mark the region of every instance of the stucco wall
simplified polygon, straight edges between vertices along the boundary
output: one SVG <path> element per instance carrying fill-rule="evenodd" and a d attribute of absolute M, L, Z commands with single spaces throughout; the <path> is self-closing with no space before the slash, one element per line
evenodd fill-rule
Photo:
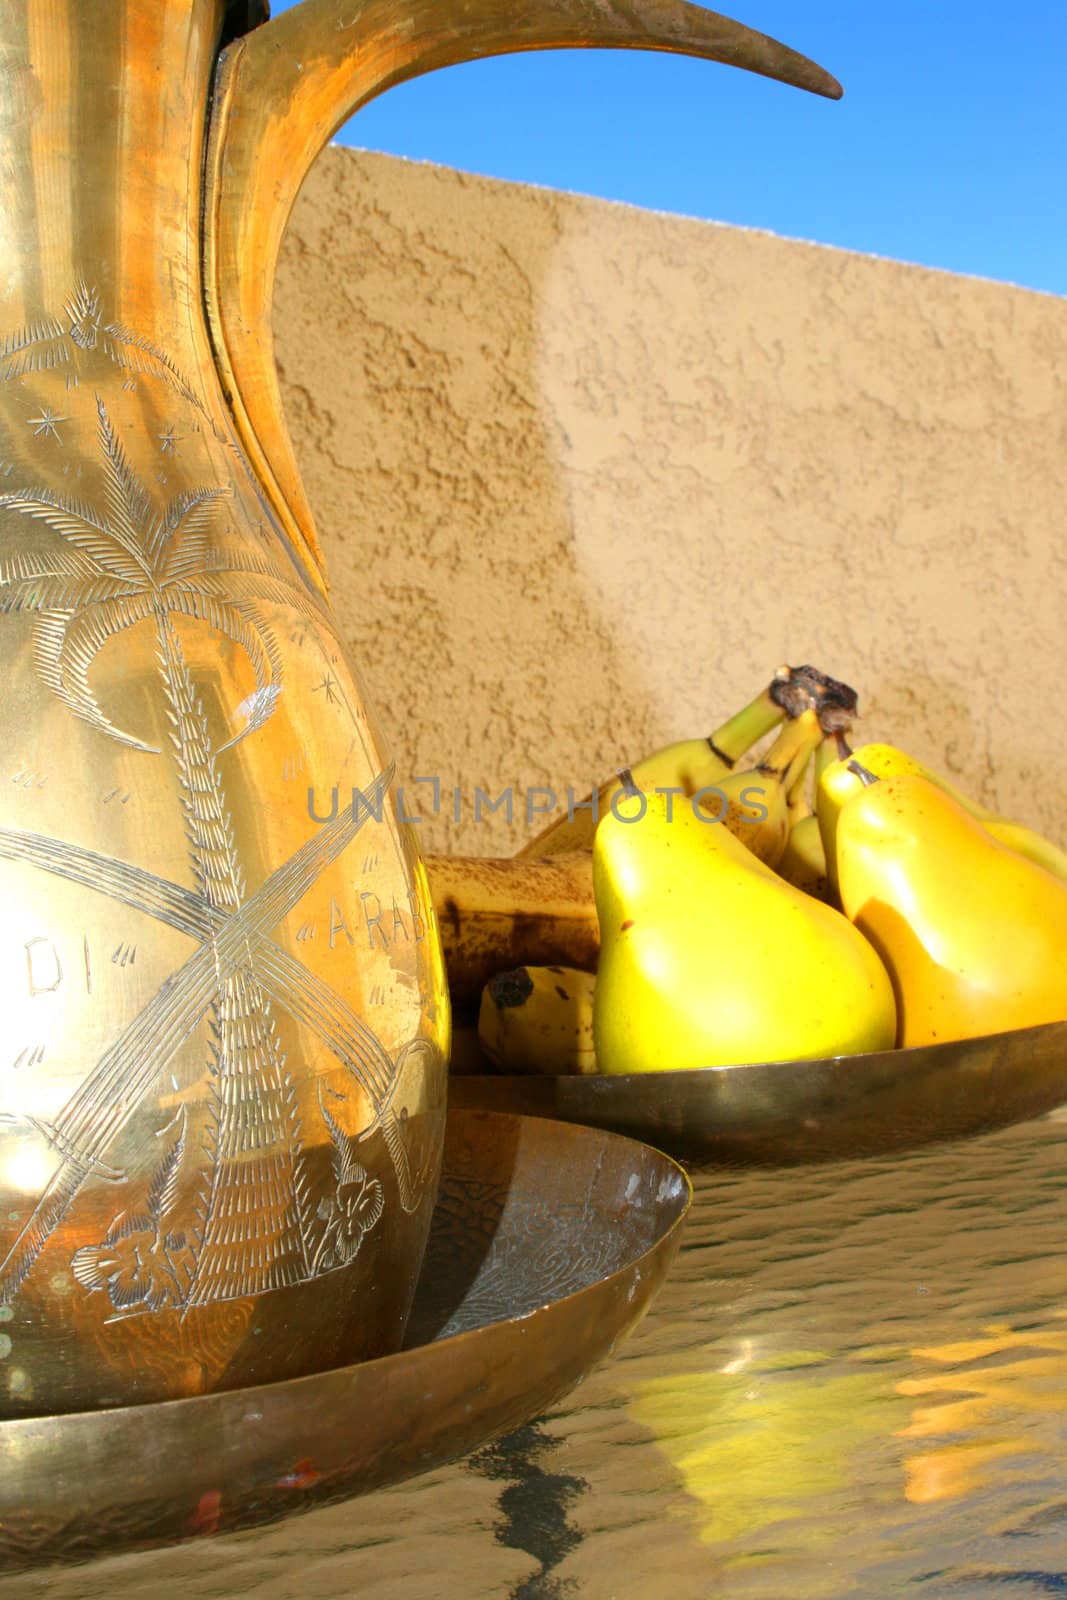
<path fill-rule="evenodd" d="M 403 772 L 433 774 L 461 790 L 461 822 L 429 817 L 430 789 L 413 790 L 424 848 L 509 854 L 523 835 L 521 819 L 472 822 L 473 787 L 583 786 L 670 738 L 707 731 L 782 661 L 812 661 L 858 687 L 866 736 L 891 738 L 1067 843 L 1067 756 L 1060 688 L 1067 657 L 1067 302 L 1008 286 L 334 147 L 311 173 L 284 244 L 274 324 L 287 413 L 331 570 L 333 600 Z"/>

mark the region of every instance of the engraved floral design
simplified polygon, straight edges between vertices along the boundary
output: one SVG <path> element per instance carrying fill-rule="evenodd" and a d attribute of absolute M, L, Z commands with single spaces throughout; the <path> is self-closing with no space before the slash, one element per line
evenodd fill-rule
<path fill-rule="evenodd" d="M 183 1306 L 195 1273 L 195 1255 L 184 1233 L 167 1229 L 167 1220 L 177 1198 L 179 1168 L 185 1147 L 185 1113 L 182 1109 L 179 1136 L 154 1177 L 149 1189 L 146 1212 L 132 1215 L 124 1211 L 114 1216 L 102 1244 L 80 1248 L 71 1259 L 74 1276 L 89 1292 L 106 1291 L 116 1311 L 127 1312 L 137 1307 L 152 1311 Z"/>
<path fill-rule="evenodd" d="M 334 1195 L 322 1198 L 316 1214 L 325 1227 L 312 1267 L 315 1273 L 329 1271 L 346 1265 L 353 1260 L 361 1247 L 364 1238 L 378 1222 L 384 1209 L 384 1198 L 380 1181 L 371 1178 L 353 1155 L 351 1139 L 344 1134 L 324 1103 L 320 1089 L 320 1108 L 333 1143 Z"/>
<path fill-rule="evenodd" d="M 338 1183 L 335 1197 L 322 1199 L 318 1208 L 318 1217 L 327 1222 L 327 1229 L 314 1264 L 314 1271 L 328 1271 L 348 1264 L 356 1255 L 366 1234 L 373 1228 L 381 1216 L 384 1204 L 381 1183 L 370 1177 L 358 1162 L 352 1162 L 343 1181 Z"/>
<path fill-rule="evenodd" d="M 122 1313 L 138 1307 L 148 1311 L 182 1307 L 193 1277 L 194 1263 L 193 1253 L 184 1234 L 166 1232 L 149 1216 L 130 1217 L 121 1212 L 113 1221 L 102 1245 L 79 1248 L 72 1259 L 72 1269 L 77 1280 L 88 1290 L 106 1290 L 114 1308 Z"/>

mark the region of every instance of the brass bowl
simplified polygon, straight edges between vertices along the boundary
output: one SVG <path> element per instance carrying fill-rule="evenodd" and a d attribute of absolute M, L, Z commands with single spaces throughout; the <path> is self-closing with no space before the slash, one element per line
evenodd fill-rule
<path fill-rule="evenodd" d="M 615 1076 L 453 1075 L 449 1089 L 449 1107 L 482 1107 L 578 1122 L 642 1139 L 692 1164 L 787 1164 L 879 1155 L 984 1133 L 1049 1112 L 1067 1101 L 1067 1021 L 936 1045 L 833 1058 Z"/>
<path fill-rule="evenodd" d="M 0 1422 L 0 1570 L 75 1560 L 246 1527 L 395 1482 L 439 1465 L 538 1414 L 585 1375 L 644 1314 L 674 1255 L 691 1196 L 687 1178 L 669 1158 L 627 1139 L 550 1121 L 471 1112 L 448 1113 L 443 1176 L 405 1348 L 397 1354 L 288 1381 L 172 1402 Z M 349 1316 L 363 1314 L 353 1297 Z"/>

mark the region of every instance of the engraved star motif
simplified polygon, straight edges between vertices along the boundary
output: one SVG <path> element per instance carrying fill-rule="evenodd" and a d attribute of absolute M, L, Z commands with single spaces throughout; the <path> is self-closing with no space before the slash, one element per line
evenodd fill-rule
<path fill-rule="evenodd" d="M 172 428 L 168 427 L 164 432 L 159 434 L 161 452 L 176 454 L 178 443 L 185 437 L 179 434 Z"/>
<path fill-rule="evenodd" d="M 39 416 L 27 419 L 29 425 L 33 427 L 35 437 L 44 436 L 52 436 L 59 442 L 58 424 L 64 423 L 72 419 L 68 417 L 59 415 L 48 406 L 42 406 L 41 412 Z"/>
<path fill-rule="evenodd" d="M 313 692 L 323 691 L 327 700 L 332 704 L 336 702 L 335 694 L 334 692 L 336 685 L 332 675 L 327 674 L 322 677 L 321 682 L 314 686 Z"/>

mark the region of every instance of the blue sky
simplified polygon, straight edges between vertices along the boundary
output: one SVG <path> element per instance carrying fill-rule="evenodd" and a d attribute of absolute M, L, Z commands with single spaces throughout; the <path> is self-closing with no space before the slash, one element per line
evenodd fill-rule
<path fill-rule="evenodd" d="M 1010 6 L 957 0 L 803 0 L 740 0 L 721 9 L 810 55 L 841 79 L 846 96 L 837 104 L 722 66 L 645 52 L 565 51 L 528 54 L 450 69 L 392 90 L 358 114 L 338 136 L 341 142 L 486 174 L 774 232 L 1067 295 L 1067 3 L 1063 0 L 1015 0 Z M 276 14 L 295 0 L 273 0 Z"/>

